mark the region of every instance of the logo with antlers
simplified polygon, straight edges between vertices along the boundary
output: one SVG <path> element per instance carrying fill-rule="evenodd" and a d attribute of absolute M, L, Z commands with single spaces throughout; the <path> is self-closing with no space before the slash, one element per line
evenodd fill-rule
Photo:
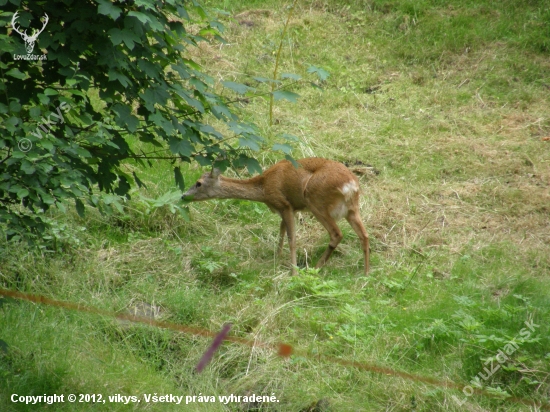
<path fill-rule="evenodd" d="M 37 31 L 33 28 L 32 36 L 27 35 L 25 29 L 22 33 L 16 26 L 16 21 L 18 16 L 18 12 L 15 12 L 12 18 L 11 24 L 14 31 L 21 35 L 23 40 L 24 40 L 26 49 L 28 54 L 31 54 L 34 48 L 36 41 L 38 37 L 42 32 L 46 26 L 49 20 L 49 16 L 45 13 L 43 20 L 43 25 L 41 29 Z"/>

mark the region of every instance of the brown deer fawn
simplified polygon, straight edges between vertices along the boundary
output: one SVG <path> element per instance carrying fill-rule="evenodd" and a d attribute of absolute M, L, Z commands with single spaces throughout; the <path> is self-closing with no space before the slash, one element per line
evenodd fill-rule
<path fill-rule="evenodd" d="M 361 220 L 359 209 L 359 179 L 341 163 L 321 158 L 305 158 L 297 161 L 301 167 L 295 167 L 290 161 L 284 160 L 277 163 L 259 175 L 252 178 L 243 180 L 228 178 L 221 175 L 218 168 L 206 173 L 182 196 L 183 200 L 198 201 L 219 198 L 242 199 L 263 202 L 273 211 L 281 216 L 278 256 L 282 253 L 285 231 L 288 235 L 292 268 L 292 274 L 296 274 L 296 239 L 294 214 L 298 211 L 310 211 L 329 233 L 330 239 L 328 247 L 317 263 L 317 269 L 325 264 L 344 236 L 335 221 L 345 217 L 360 239 L 364 257 L 364 273 L 369 274 L 369 238 Z"/>

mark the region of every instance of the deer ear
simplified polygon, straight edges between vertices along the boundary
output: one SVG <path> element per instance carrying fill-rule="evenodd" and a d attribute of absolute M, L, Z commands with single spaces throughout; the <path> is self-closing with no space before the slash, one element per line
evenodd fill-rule
<path fill-rule="evenodd" d="M 212 178 L 217 178 L 221 173 L 220 169 L 217 168 L 213 168 L 210 174 Z"/>

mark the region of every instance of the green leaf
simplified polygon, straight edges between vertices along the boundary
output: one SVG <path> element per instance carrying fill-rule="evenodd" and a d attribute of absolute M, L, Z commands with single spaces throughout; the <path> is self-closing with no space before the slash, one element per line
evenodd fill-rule
<path fill-rule="evenodd" d="M 116 28 L 111 28 L 107 33 L 109 34 L 111 41 L 112 44 L 116 46 L 117 45 L 119 45 L 122 41 L 122 32 L 120 29 Z"/>
<path fill-rule="evenodd" d="M 128 48 L 128 49 L 133 50 L 134 46 L 134 42 L 135 43 L 141 44 L 141 39 L 135 34 L 131 31 L 126 29 L 123 29 L 121 35 L 122 35 L 122 39 L 125 44 Z"/>
<path fill-rule="evenodd" d="M 37 95 L 41 104 L 46 105 L 48 105 L 50 101 L 49 97 L 42 93 L 38 93 Z"/>
<path fill-rule="evenodd" d="M 244 162 L 246 165 L 248 171 L 252 174 L 256 173 L 256 172 L 261 174 L 262 173 L 262 169 L 260 165 L 256 159 L 252 158 L 247 158 Z"/>
<path fill-rule="evenodd" d="M 113 106 L 112 110 L 118 114 L 118 116 L 115 120 L 118 126 L 123 128 L 127 128 L 132 133 L 136 131 L 139 125 L 139 119 L 133 115 L 132 115 L 130 107 L 121 104 L 117 104 Z"/>
<path fill-rule="evenodd" d="M 245 133 L 253 134 L 258 131 L 256 131 L 251 125 L 245 123 L 241 123 L 232 121 L 227 123 L 229 124 L 228 125 L 231 131 L 232 131 L 237 135 L 239 135 Z"/>
<path fill-rule="evenodd" d="M 51 151 L 52 150 L 54 146 L 53 145 L 49 140 L 45 139 L 43 140 L 41 140 L 41 146 L 45 149 L 49 151 Z"/>
<path fill-rule="evenodd" d="M 162 114 L 160 111 L 156 111 L 155 113 L 149 116 L 149 121 L 153 121 L 155 124 L 157 126 L 164 131 L 168 135 L 173 133 L 175 129 L 171 121 L 167 120 Z"/>
<path fill-rule="evenodd" d="M 187 92 L 182 91 L 178 91 L 178 94 L 182 97 L 183 97 L 186 102 L 201 113 L 204 113 L 205 111 L 203 104 L 199 101 L 189 96 Z"/>
<path fill-rule="evenodd" d="M 57 202 L 56 205 L 59 210 L 63 213 L 66 213 L 66 209 L 65 205 L 61 202 Z"/>
<path fill-rule="evenodd" d="M 81 218 L 84 218 L 85 216 L 85 208 L 83 202 L 79 199 L 77 198 L 75 201 L 76 210 L 78 214 Z"/>
<path fill-rule="evenodd" d="M 133 32 L 127 29 L 123 29 L 121 30 L 117 28 L 113 28 L 108 31 L 111 41 L 114 46 L 119 45 L 122 41 L 129 48 L 127 49 L 133 50 L 134 46 L 134 43 L 141 43 L 141 39 Z"/>
<path fill-rule="evenodd" d="M 200 69 L 201 71 L 201 66 L 193 60 L 185 58 L 180 59 L 188 66 L 193 69 L 197 71 L 196 75 L 205 76 L 203 73 L 199 73 Z"/>
<path fill-rule="evenodd" d="M 9 105 L 9 108 L 11 112 L 17 113 L 21 111 L 21 105 L 18 100 L 12 100 Z"/>
<path fill-rule="evenodd" d="M 144 9 L 150 10 L 154 10 L 154 4 L 155 2 L 151 0 L 135 0 L 135 2 L 136 6 L 146 8 Z"/>
<path fill-rule="evenodd" d="M 27 74 L 23 73 L 17 68 L 13 68 L 8 71 L 5 74 L 18 79 L 22 80 L 26 78 L 27 76 Z"/>
<path fill-rule="evenodd" d="M 201 125 L 200 127 L 200 131 L 203 133 L 211 135 L 216 137 L 216 138 L 221 140 L 223 137 L 224 136 L 212 127 L 213 126 L 207 125 Z"/>
<path fill-rule="evenodd" d="M 29 191 L 27 189 L 23 188 L 17 191 L 17 197 L 20 199 L 22 199 L 28 196 L 29 195 Z"/>
<path fill-rule="evenodd" d="M 289 78 L 295 80 L 300 80 L 302 77 L 300 75 L 292 73 L 282 73 L 281 75 L 281 79 L 285 79 Z"/>
<path fill-rule="evenodd" d="M 21 164 L 21 172 L 22 170 L 25 174 L 30 175 L 35 173 L 36 169 L 33 164 L 27 161 L 28 160 L 23 160 Z"/>
<path fill-rule="evenodd" d="M 278 100 L 285 99 L 293 103 L 297 103 L 297 98 L 301 96 L 293 92 L 282 90 L 278 91 L 273 92 L 274 99 L 277 101 Z"/>
<path fill-rule="evenodd" d="M 236 117 L 228 108 L 227 106 L 223 104 L 219 104 L 219 105 L 212 106 L 211 111 L 212 109 L 212 114 L 218 119 L 222 120 L 235 119 Z"/>
<path fill-rule="evenodd" d="M 178 211 L 185 221 L 189 222 L 190 220 L 189 214 L 189 210 L 187 206 L 182 206 L 184 207 L 179 206 L 181 207 L 178 207 Z"/>
<path fill-rule="evenodd" d="M 181 172 L 180 167 L 176 167 L 174 168 L 175 180 L 176 182 L 181 191 L 184 191 L 185 189 L 184 179 Z"/>
<path fill-rule="evenodd" d="M 77 115 L 77 118 L 81 121 L 84 126 L 88 126 L 92 124 L 93 123 L 93 119 L 91 118 L 90 114 L 86 113 L 82 113 Z"/>
<path fill-rule="evenodd" d="M 142 59 L 143 60 L 139 60 L 137 64 L 140 70 L 144 72 L 149 76 L 154 79 L 157 79 L 162 72 L 162 69 L 158 66 L 153 63 L 150 62 Z"/>
<path fill-rule="evenodd" d="M 300 142 L 300 140 L 295 136 L 290 134 L 284 133 L 280 136 L 284 139 L 288 141 L 295 142 Z"/>
<path fill-rule="evenodd" d="M 207 86 L 204 82 L 199 79 L 195 77 L 193 77 L 189 79 L 189 84 L 195 87 L 201 94 L 205 93 Z"/>
<path fill-rule="evenodd" d="M 5 122 L 6 129 L 11 132 L 15 132 L 16 130 L 16 125 L 20 124 L 20 118 L 13 116 L 6 121 Z"/>
<path fill-rule="evenodd" d="M 122 85 L 125 88 L 131 85 L 132 83 L 128 77 L 120 73 L 113 69 L 110 69 L 108 73 L 109 81 L 113 81 L 118 80 Z"/>
<path fill-rule="evenodd" d="M 115 206 L 119 213 L 124 214 L 124 210 L 123 207 L 118 200 L 114 200 L 111 204 Z"/>
<path fill-rule="evenodd" d="M 209 22 L 210 26 L 216 29 L 219 33 L 223 33 L 225 29 L 224 25 L 218 21 L 217 20 L 213 20 Z"/>
<path fill-rule="evenodd" d="M 144 93 L 140 93 L 140 97 L 145 101 L 145 106 L 150 112 L 154 111 L 155 104 L 160 104 L 158 105 L 164 106 L 170 97 L 167 91 L 159 86 L 151 87 L 147 89 Z"/>
<path fill-rule="evenodd" d="M 226 87 L 234 91 L 239 94 L 244 94 L 249 90 L 254 90 L 254 89 L 250 87 L 243 84 L 230 81 L 225 81 L 221 83 Z"/>
<path fill-rule="evenodd" d="M 285 144 L 274 144 L 272 150 L 275 151 L 279 150 L 285 153 L 286 154 L 290 154 L 293 148 L 289 145 Z"/>
<path fill-rule="evenodd" d="M 216 29 L 212 28 L 204 28 L 199 31 L 199 35 L 202 36 L 206 36 L 210 35 L 213 36 L 218 34 L 218 32 Z"/>
<path fill-rule="evenodd" d="M 207 14 L 206 13 L 202 7 L 196 1 L 195 0 L 193 9 L 195 10 L 203 20 L 207 20 L 208 18 Z"/>
<path fill-rule="evenodd" d="M 169 143 L 170 148 L 173 153 L 183 155 L 181 156 L 189 157 L 191 156 L 193 152 L 193 148 L 189 141 L 184 139 L 178 139 L 174 137 L 171 137 Z"/>
<path fill-rule="evenodd" d="M 36 119 L 40 117 L 41 113 L 40 107 L 39 107 L 34 106 L 29 109 L 29 113 L 31 117 L 31 118 Z"/>
<path fill-rule="evenodd" d="M 148 23 L 150 20 L 150 19 L 147 14 L 146 14 L 139 12 L 134 11 L 130 11 L 128 14 L 128 16 L 133 16 L 137 18 L 138 20 L 144 24 Z"/>
<path fill-rule="evenodd" d="M 122 11 L 119 7 L 114 6 L 110 1 L 102 0 L 97 0 L 99 4 L 98 9 L 98 13 L 103 15 L 107 15 L 109 16 L 114 20 L 116 20 L 120 15 Z"/>
<path fill-rule="evenodd" d="M 325 81 L 330 75 L 327 71 L 321 68 L 319 68 L 315 66 L 309 66 L 307 70 L 308 73 L 315 73 L 321 81 Z"/>
<path fill-rule="evenodd" d="M 276 80 L 262 77 L 253 77 L 253 79 L 261 83 L 268 83 L 281 84 L 281 82 L 280 80 Z"/>
<path fill-rule="evenodd" d="M 294 166 L 294 167 L 299 168 L 300 166 L 300 164 L 291 156 L 287 154 L 286 156 L 285 154 L 285 159 L 291 162 Z"/>
<path fill-rule="evenodd" d="M 247 147 L 254 151 L 258 151 L 260 150 L 260 146 L 254 141 L 248 138 L 242 137 L 240 137 L 239 140 L 239 145 L 242 147 Z"/>
<path fill-rule="evenodd" d="M 148 23 L 150 31 L 163 32 L 165 29 L 164 25 L 155 18 L 153 17 L 155 16 L 149 16 L 149 21 Z"/>
<path fill-rule="evenodd" d="M 55 203 L 55 199 L 50 195 L 46 193 L 41 193 L 40 195 L 42 199 L 43 202 L 48 205 L 51 205 Z"/>
<path fill-rule="evenodd" d="M 18 191 L 23 189 L 22 187 L 16 184 L 12 184 L 11 186 L 10 184 L 8 191 L 12 193 L 17 193 Z"/>

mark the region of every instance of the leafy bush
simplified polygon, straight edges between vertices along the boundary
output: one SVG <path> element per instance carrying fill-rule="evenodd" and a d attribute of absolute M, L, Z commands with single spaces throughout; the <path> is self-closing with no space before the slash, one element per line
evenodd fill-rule
<path fill-rule="evenodd" d="M 12 27 L 11 35 L 0 35 L 0 137 L 0 230 L 10 239 L 37 240 L 48 225 L 41 213 L 54 206 L 64 209 L 63 203 L 72 198 L 79 214 L 83 216 L 85 203 L 106 212 L 120 205 L 113 196 L 128 196 L 132 184 L 143 185 L 138 175 L 122 167 L 124 162 L 132 161 L 144 166 L 152 159 L 189 162 L 195 161 L 208 166 L 221 156 L 251 170 L 260 170 L 258 163 L 247 155 L 249 148 L 257 148 L 263 141 L 253 125 L 242 123 L 223 98 L 214 91 L 215 80 L 202 72 L 201 67 L 188 57 L 187 49 L 207 40 L 219 41 L 223 26 L 195 2 L 184 6 L 179 2 L 171 0 L 159 7 L 151 0 L 113 3 L 105 0 L 81 3 L 74 2 L 9 1 L 2 0 L 0 19 L 4 25 Z M 42 25 L 45 30 L 39 35 L 34 52 L 39 59 L 46 50 L 45 60 L 33 60 L 17 32 L 29 32 Z M 205 120 L 211 115 L 226 125 L 240 141 L 236 148 Z M 179 166 L 174 166 L 175 181 L 182 190 L 184 183 Z M 139 140 L 146 151 L 131 148 L 133 140 Z M 93 193 L 95 187 L 108 195 L 103 197 Z"/>

